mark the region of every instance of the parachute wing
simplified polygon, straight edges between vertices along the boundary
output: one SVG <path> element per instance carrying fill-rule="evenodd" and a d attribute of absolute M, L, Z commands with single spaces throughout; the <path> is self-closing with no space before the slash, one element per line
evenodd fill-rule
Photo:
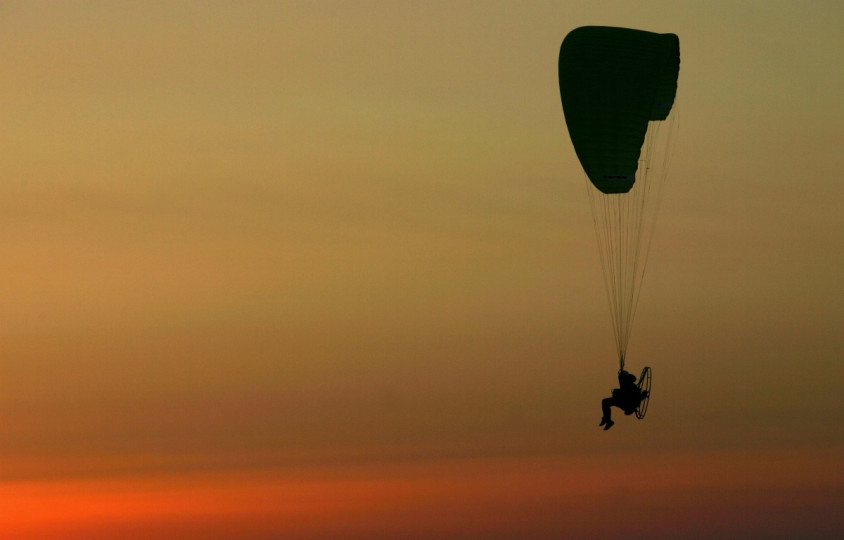
<path fill-rule="evenodd" d="M 559 83 L 566 124 L 577 156 L 588 180 L 587 189 L 593 216 L 620 364 L 622 369 L 656 217 L 663 183 L 667 172 L 671 140 L 676 127 L 675 101 L 680 62 L 678 37 L 673 34 L 662 34 L 623 28 L 589 26 L 575 29 L 566 36 L 561 46 L 559 60 Z"/>
<path fill-rule="evenodd" d="M 627 193 L 634 184 L 640 156 L 649 122 L 666 120 L 675 101 L 679 68 L 679 38 L 673 34 L 659 34 L 633 29 L 606 27 L 581 27 L 570 32 L 562 43 L 559 59 L 559 83 L 565 118 L 576 153 L 588 177 L 597 189 L 606 194 Z"/>

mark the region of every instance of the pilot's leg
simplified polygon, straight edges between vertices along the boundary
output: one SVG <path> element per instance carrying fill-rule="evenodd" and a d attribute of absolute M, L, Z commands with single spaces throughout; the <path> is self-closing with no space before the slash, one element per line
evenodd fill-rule
<path fill-rule="evenodd" d="M 603 416 L 601 425 L 611 420 L 611 410 L 610 408 L 613 403 L 613 398 L 606 398 L 602 400 L 602 408 Z"/>

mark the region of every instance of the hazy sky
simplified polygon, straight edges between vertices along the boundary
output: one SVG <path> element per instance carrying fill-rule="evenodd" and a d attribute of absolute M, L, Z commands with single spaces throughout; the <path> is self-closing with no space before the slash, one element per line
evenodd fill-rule
<path fill-rule="evenodd" d="M 844 423 L 844 285 L 844 153 L 843 3 L 830 1 L 536 2 L 70 2 L 8 1 L 0 4 L 0 149 L 3 171 L 0 187 L 0 338 L 0 528 L 13 538 L 435 538 L 840 537 L 844 532 Z M 615 384 L 617 364 L 583 176 L 566 131 L 557 84 L 557 53 L 565 33 L 582 25 L 609 25 L 675 33 L 680 37 L 679 134 L 628 354 L 630 369 L 654 368 L 654 396 L 645 421 L 622 417 L 609 433 L 599 429 L 600 401 Z"/>

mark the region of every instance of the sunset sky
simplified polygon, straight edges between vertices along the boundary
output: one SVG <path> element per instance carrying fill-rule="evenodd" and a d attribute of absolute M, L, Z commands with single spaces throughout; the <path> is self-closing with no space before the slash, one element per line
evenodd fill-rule
<path fill-rule="evenodd" d="M 844 284 L 844 105 L 844 3 L 833 1 L 489 1 L 65 2 L 0 2 L 0 153 L 3 172 L 0 187 L 0 536 L 11 539 L 256 538 L 839 538 L 844 536 Z M 611 432 L 600 430 L 600 402 L 616 384 L 617 361 L 584 179 L 565 127 L 557 80 L 557 55 L 564 35 L 587 24 L 676 33 L 680 37 L 679 132 L 628 353 L 630 370 L 653 367 L 653 398 L 645 420 L 620 416 Z"/>

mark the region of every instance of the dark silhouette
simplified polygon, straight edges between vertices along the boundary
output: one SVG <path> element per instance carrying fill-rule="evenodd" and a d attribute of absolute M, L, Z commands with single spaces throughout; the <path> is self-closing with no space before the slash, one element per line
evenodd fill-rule
<path fill-rule="evenodd" d="M 630 415 L 634 414 L 642 401 L 647 395 L 647 391 L 641 391 L 636 384 L 636 377 L 623 369 L 618 372 L 619 388 L 612 390 L 612 397 L 603 399 L 602 404 L 603 417 L 599 426 L 604 426 L 605 431 L 611 428 L 615 424 L 611 418 L 611 407 L 614 406 L 623 410 L 625 415 Z"/>

